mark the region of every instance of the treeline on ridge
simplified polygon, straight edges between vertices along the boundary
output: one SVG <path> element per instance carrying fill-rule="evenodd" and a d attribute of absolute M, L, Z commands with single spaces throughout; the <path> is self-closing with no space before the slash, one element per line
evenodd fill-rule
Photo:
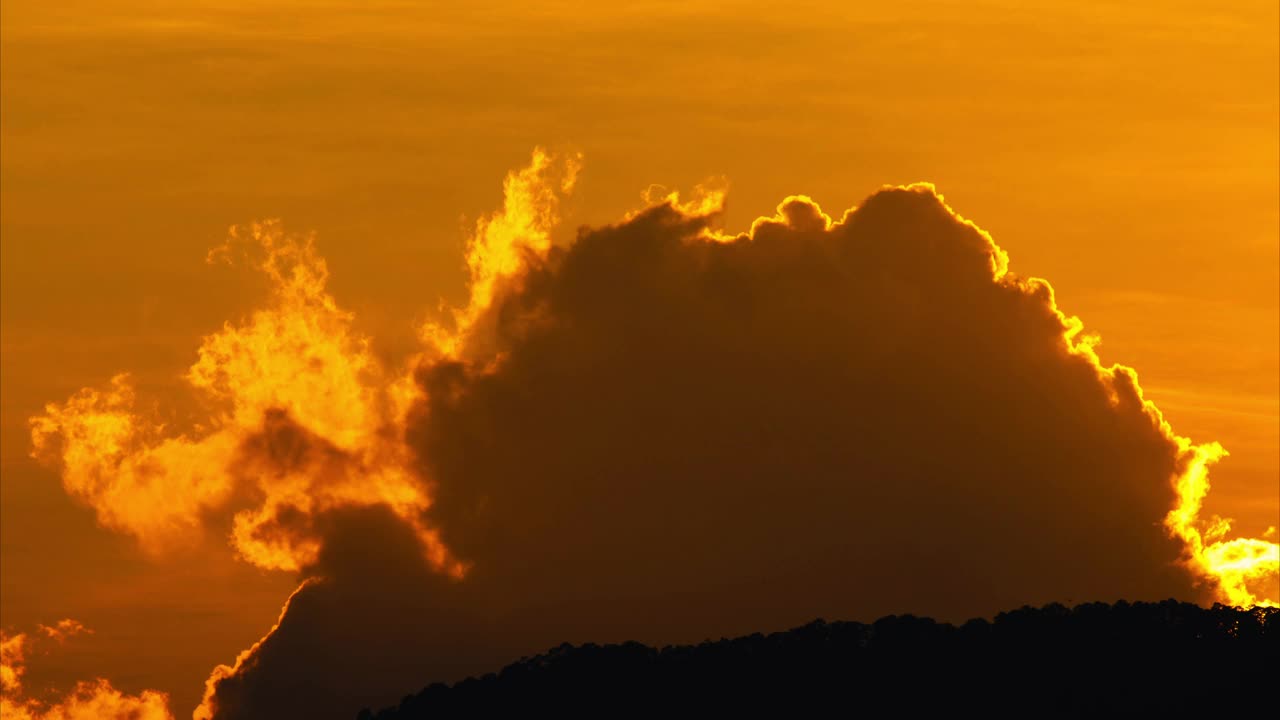
<path fill-rule="evenodd" d="M 973 712 L 1030 717 L 1193 715 L 1220 716 L 1232 711 L 1280 709 L 1275 683 L 1280 676 L 1280 608 L 1203 607 L 1169 600 L 1157 603 L 1089 603 L 1070 608 L 1056 604 L 1001 613 L 991 621 L 975 619 L 958 626 L 909 615 L 884 617 L 872 623 L 816 621 L 787 631 L 656 649 L 639 643 L 563 645 L 490 674 L 449 685 L 437 683 L 404 698 L 398 707 L 359 712 L 358 720 L 415 720 L 429 718 L 509 716 L 619 716 L 830 715 L 943 713 L 950 717 Z"/>

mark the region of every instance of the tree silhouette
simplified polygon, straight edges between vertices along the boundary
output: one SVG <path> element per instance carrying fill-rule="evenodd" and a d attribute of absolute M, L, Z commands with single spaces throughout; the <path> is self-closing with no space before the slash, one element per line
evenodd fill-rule
<path fill-rule="evenodd" d="M 504 715 L 632 716 L 888 714 L 957 717 L 975 713 L 1045 717 L 1112 715 L 1220 716 L 1233 711 L 1276 709 L 1273 683 L 1280 674 L 1280 610 L 1198 606 L 1169 600 L 1158 603 L 1088 603 L 1069 608 L 1060 604 L 1023 608 L 956 626 L 910 615 L 884 617 L 870 624 L 816 621 L 792 630 L 657 649 L 638 644 L 560 646 L 509 665 L 499 672 L 449 685 L 432 684 L 393 708 L 361 711 L 358 720 L 397 720 Z"/>

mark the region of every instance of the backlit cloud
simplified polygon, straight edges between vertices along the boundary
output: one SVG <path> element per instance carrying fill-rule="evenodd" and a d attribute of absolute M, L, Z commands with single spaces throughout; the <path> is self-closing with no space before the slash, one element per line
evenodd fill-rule
<path fill-rule="evenodd" d="M 187 432 L 174 432 L 140 411 L 127 376 L 78 394 L 31 421 L 37 454 L 61 465 L 66 490 L 96 509 L 100 521 L 159 553 L 210 526 L 225 530 L 239 556 L 263 568 L 299 572 L 303 579 L 274 629 L 233 663 L 215 670 L 197 717 L 229 718 L 286 712 L 345 718 L 362 705 L 391 701 L 421 683 L 488 668 L 560 641 L 635 639 L 660 643 L 789 626 L 818 616 L 860 618 L 910 611 L 954 619 L 1049 601 L 1183 598 L 1248 604 L 1276 601 L 1277 544 L 1229 535 L 1227 522 L 1200 517 L 1210 466 L 1224 451 L 1179 437 L 1142 393 L 1133 369 L 1101 363 L 1081 321 L 1060 311 L 1049 282 L 1020 275 L 988 234 L 955 213 L 929 184 L 885 188 L 842 215 L 829 215 L 808 197 L 792 196 L 740 235 L 717 228 L 724 188 L 705 187 L 688 199 L 650 189 L 647 206 L 558 248 L 550 240 L 561 199 L 576 183 L 579 161 L 536 152 L 530 165 L 507 176 L 503 208 L 478 222 L 468 247 L 469 299 L 421 328 L 422 350 L 403 368 L 383 367 L 326 288 L 327 269 L 311 241 L 268 223 L 237 231 L 215 258 L 247 259 L 273 282 L 268 307 L 207 337 L 186 380 L 213 411 Z"/>
<path fill-rule="evenodd" d="M 52 625 L 38 625 L 39 635 L 23 633 L 9 635 L 0 630 L 0 718 L 7 720 L 172 720 L 166 693 L 148 689 L 134 696 L 118 690 L 105 678 L 79 682 L 71 692 L 60 698 L 51 700 L 33 697 L 24 689 L 23 678 L 30 655 L 35 648 L 44 645 L 43 651 L 48 651 L 50 642 L 54 648 L 72 636 L 93 632 L 75 619 L 64 619 Z"/>

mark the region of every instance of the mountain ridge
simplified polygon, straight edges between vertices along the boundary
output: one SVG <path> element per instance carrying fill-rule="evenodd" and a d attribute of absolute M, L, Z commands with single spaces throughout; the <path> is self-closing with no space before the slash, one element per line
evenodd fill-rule
<path fill-rule="evenodd" d="M 1276 708 L 1275 695 L 1264 690 L 1280 675 L 1280 608 L 1206 607 L 1175 601 L 1123 602 L 1026 607 L 954 625 L 912 615 L 887 616 L 870 623 L 819 620 L 785 631 L 656 648 L 638 643 L 562 645 L 507 665 L 501 671 L 447 685 L 435 682 L 390 708 L 361 710 L 357 720 L 406 720 L 522 713 L 580 716 L 671 716 L 755 713 L 794 715 L 828 714 L 831 709 L 909 714 L 964 711 L 1056 717 L 1160 713 L 1173 716 Z"/>

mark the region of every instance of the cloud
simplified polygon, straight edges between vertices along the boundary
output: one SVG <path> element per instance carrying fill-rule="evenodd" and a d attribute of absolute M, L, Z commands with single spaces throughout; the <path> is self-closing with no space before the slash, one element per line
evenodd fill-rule
<path fill-rule="evenodd" d="M 236 554 L 261 568 L 298 572 L 302 580 L 273 629 L 232 663 L 215 668 L 197 718 L 235 718 L 296 712 L 302 696 L 308 717 L 343 717 L 430 681 L 482 670 L 559 642 L 635 639 L 658 644 L 792 626 L 818 616 L 859 619 L 906 611 L 954 620 L 1049 601 L 1176 598 L 1268 603 L 1280 556 L 1273 541 L 1228 537 L 1229 522 L 1200 516 L 1210 465 L 1226 451 L 1179 437 L 1143 395 L 1132 368 L 1102 365 L 1080 321 L 1060 311 L 1048 281 L 1018 275 L 990 236 L 954 212 L 929 184 L 885 188 L 836 219 L 807 197 L 793 195 L 741 235 L 716 230 L 724 188 L 699 188 L 690 199 L 648 191 L 646 207 L 559 247 L 550 242 L 560 200 L 575 184 L 579 161 L 535 152 L 530 166 L 507 175 L 502 209 L 478 221 L 468 247 L 469 301 L 418 328 L 423 349 L 401 369 L 383 366 L 326 288 L 327 269 L 310 238 L 288 235 L 274 221 L 239 231 L 213 256 L 246 259 L 273 283 L 268 307 L 206 337 L 186 380 L 211 413 L 187 432 L 175 432 L 139 410 L 126 376 L 104 390 L 87 389 L 31 421 L 36 454 L 61 465 L 66 490 L 95 508 L 102 525 L 135 535 L 147 550 L 162 553 L 212 527 L 229 533 Z"/>
<path fill-rule="evenodd" d="M 105 678 L 79 682 L 72 691 L 59 699 L 48 701 L 28 696 L 23 687 L 22 679 L 25 674 L 28 655 L 37 644 L 45 640 L 59 644 L 76 635 L 94 632 L 78 621 L 67 618 L 49 626 L 41 624 L 37 628 L 43 636 L 20 633 L 9 635 L 0 630 L 0 717 L 12 720 L 172 720 L 167 693 L 147 689 L 136 695 L 129 695 L 118 690 Z"/>
<path fill-rule="evenodd" d="M 94 508 L 101 525 L 135 536 L 145 550 L 158 556 L 200 540 L 210 522 L 221 531 L 227 524 L 238 556 L 262 568 L 295 572 L 314 561 L 320 539 L 306 531 L 309 517 L 335 507 L 376 504 L 389 506 L 413 524 L 430 502 L 421 481 L 407 467 L 398 429 L 402 408 L 401 387 L 374 359 L 367 340 L 352 329 L 352 315 L 339 307 L 326 289 L 328 270 L 309 237 L 290 235 L 275 221 L 232 229 L 228 243 L 210 253 L 209 261 L 236 260 L 249 264 L 267 277 L 273 290 L 267 307 L 206 337 L 185 379 L 208 414 L 183 433 L 140 409 L 128 374 L 117 375 L 106 389 L 85 388 L 64 403 L 47 405 L 44 414 L 31 419 L 33 456 L 60 466 L 66 491 Z M 416 525 L 431 563 L 447 572 L 462 572 L 428 528 Z"/>
<path fill-rule="evenodd" d="M 40 624 L 37 628 L 48 637 L 60 643 L 70 638 L 80 634 L 91 634 L 94 632 L 85 626 L 80 622 L 76 620 L 68 618 L 64 618 L 51 626 Z"/>
<path fill-rule="evenodd" d="M 519 286 L 492 307 L 497 366 L 442 362 L 420 370 L 425 396 L 408 434 L 433 485 L 430 517 L 448 546 L 475 565 L 469 582 L 596 627 L 679 636 L 785 626 L 813 615 L 865 617 L 907 611 L 957 618 L 1059 599 L 1192 597 L 1191 578 L 1177 566 L 1180 548 L 1160 523 L 1176 499 L 1170 482 L 1191 460 L 1143 398 L 1130 369 L 1100 367 L 1088 345 L 1073 341 L 1080 325 L 1058 312 L 1049 283 L 1010 274 L 1005 254 L 978 228 L 955 215 L 929 185 L 883 189 L 834 222 L 808 198 L 792 197 L 744 235 L 726 237 L 709 231 L 712 214 L 692 214 L 666 202 L 611 227 L 582 230 L 573 244 L 531 265 Z"/>
<path fill-rule="evenodd" d="M 456 580 L 432 571 L 423 561 L 422 542 L 414 530 L 387 507 L 345 507 L 321 515 L 315 520 L 324 542 L 315 564 L 305 570 L 305 579 L 286 604 L 277 625 L 256 645 L 242 653 L 233 666 L 219 666 L 209 678 L 204 702 L 194 717 L 225 720 L 264 717 L 350 718 L 361 706 L 382 704 L 428 677 L 457 677 L 484 670 L 497 654 L 487 645 L 488 635 L 462 602 Z"/>
<path fill-rule="evenodd" d="M 6 696 L 21 691 L 22 677 L 25 673 L 25 657 L 27 638 L 26 633 L 19 633 L 11 636 L 0 634 L 0 692 Z"/>

